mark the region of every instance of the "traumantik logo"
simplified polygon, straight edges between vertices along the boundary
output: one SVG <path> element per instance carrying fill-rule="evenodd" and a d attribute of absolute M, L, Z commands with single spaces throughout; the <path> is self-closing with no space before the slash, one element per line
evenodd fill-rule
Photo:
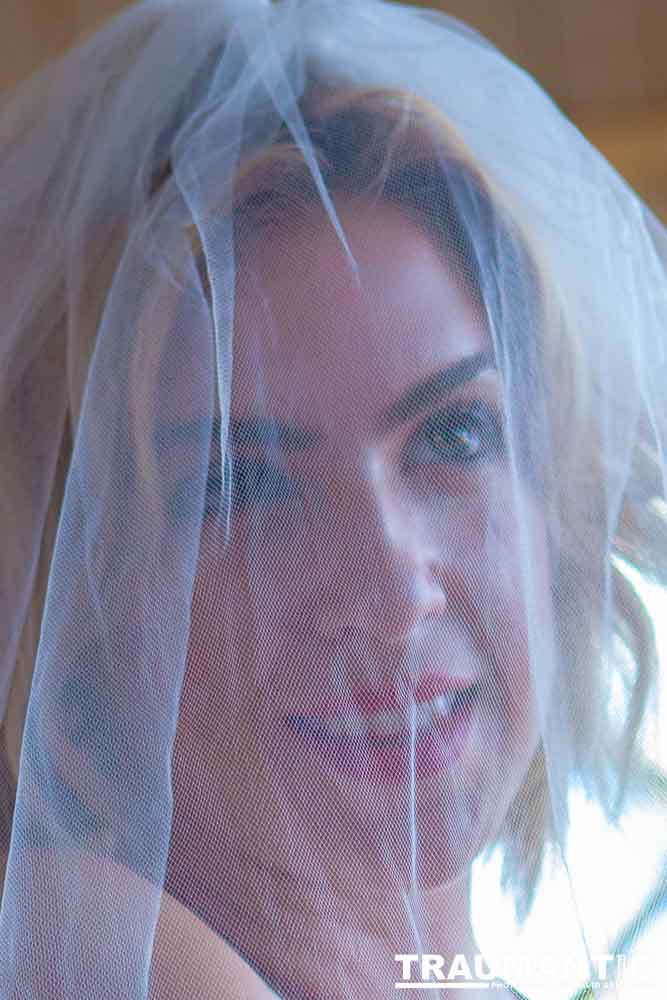
<path fill-rule="evenodd" d="M 448 963 L 443 955 L 431 953 L 413 954 L 403 953 L 395 955 L 395 960 L 400 966 L 400 979 L 394 983 L 397 990 L 423 989 L 444 990 L 469 990 L 475 988 L 501 989 L 517 978 L 552 985 L 562 984 L 568 976 L 582 976 L 578 960 L 569 963 L 561 956 L 540 955 L 521 956 L 516 954 L 495 960 L 492 967 L 484 955 L 476 954 L 471 964 L 464 954 L 456 954 Z M 611 987 L 621 974 L 632 966 L 634 973 L 642 973 L 641 978 L 647 983 L 657 981 L 650 975 L 656 971 L 644 967 L 639 969 L 635 960 L 624 954 L 601 953 L 592 955 L 591 960 L 597 978 L 593 984 L 597 990 Z"/>
<path fill-rule="evenodd" d="M 395 983 L 396 989 L 470 989 L 474 987 L 498 988 L 504 985 L 498 979 L 496 972 L 490 969 L 484 957 L 478 954 L 474 956 L 473 969 L 464 955 L 458 953 L 449 964 L 445 975 L 445 957 L 438 954 L 425 953 L 421 954 L 395 954 L 395 960 L 401 963 L 401 980 Z"/>

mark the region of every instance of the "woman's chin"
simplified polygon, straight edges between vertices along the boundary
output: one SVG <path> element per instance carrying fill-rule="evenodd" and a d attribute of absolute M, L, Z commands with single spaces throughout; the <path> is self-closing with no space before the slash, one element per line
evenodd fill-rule
<path fill-rule="evenodd" d="M 462 877 L 486 842 L 481 831 L 471 830 L 462 839 L 453 831 L 449 834 L 442 824 L 431 828 L 413 839 L 405 837 L 399 842 L 390 843 L 379 838 L 367 841 L 363 859 L 358 859 L 365 869 L 367 875 L 376 885 L 387 884 L 387 889 L 390 893 L 432 889 L 457 880 Z"/>

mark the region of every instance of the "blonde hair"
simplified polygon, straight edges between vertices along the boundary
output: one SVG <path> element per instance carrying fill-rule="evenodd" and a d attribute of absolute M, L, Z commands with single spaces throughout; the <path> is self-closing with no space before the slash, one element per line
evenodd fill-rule
<path fill-rule="evenodd" d="M 476 280 L 465 229 L 448 186 L 456 176 L 472 187 L 501 246 L 514 255 L 532 291 L 539 322 L 540 352 L 550 389 L 547 405 L 557 455 L 562 463 L 557 508 L 568 535 L 553 589 L 556 607 L 567 593 L 568 607 L 559 607 L 559 640 L 570 655 L 566 700 L 575 738 L 576 764 L 592 773 L 588 775 L 602 802 L 612 811 L 613 788 L 607 766 L 623 770 L 628 782 L 642 772 L 636 743 L 658 666 L 652 619 L 633 584 L 612 559 L 608 568 L 614 593 L 615 627 L 633 658 L 637 672 L 624 731 L 600 744 L 599 757 L 590 757 L 591 732 L 604 734 L 607 704 L 602 701 L 604 663 L 599 646 L 602 608 L 599 582 L 604 561 L 608 559 L 603 470 L 600 466 L 595 393 L 566 310 L 549 283 L 548 269 L 518 218 L 518 208 L 481 172 L 446 118 L 433 106 L 409 93 L 379 88 L 340 88 L 330 92 L 312 86 L 301 101 L 301 109 L 312 136 L 320 169 L 328 191 L 396 202 L 419 218 L 448 258 L 456 260 L 474 295 Z M 302 219 L 319 197 L 311 169 L 286 128 L 269 148 L 242 160 L 236 177 L 233 210 L 237 233 L 251 241 L 239 241 L 246 253 L 265 228 Z M 513 889 L 520 919 L 529 912 L 548 843 L 555 837 L 544 751 L 540 743 L 523 784 L 509 810 L 498 840 L 504 845 L 503 885 Z M 16 779 L 23 723 L 39 634 L 45 589 L 71 448 L 71 436 L 64 435 L 28 620 L 24 629 L 1 733 L 11 774 Z M 648 527 L 667 542 L 664 518 L 651 503 L 659 468 L 647 428 L 631 474 L 640 498 L 625 503 L 614 538 L 615 552 L 647 575 L 658 570 L 642 540 Z M 574 476 L 579 489 L 590 489 L 590 517 L 583 522 L 578 511 L 568 511 L 576 492 L 568 487 Z M 154 463 L 138 434 L 139 473 L 149 481 Z M 86 352 L 90 358 L 100 311 L 91 313 Z M 156 359 L 162 349 L 157 331 L 152 342 L 138 347 Z M 140 385 L 148 367 L 145 353 L 133 372 Z M 582 448 L 565 447 L 574 429 Z M 169 176 L 168 164 L 161 172 L 160 183 Z M 568 587 L 558 584 L 566 576 Z"/>

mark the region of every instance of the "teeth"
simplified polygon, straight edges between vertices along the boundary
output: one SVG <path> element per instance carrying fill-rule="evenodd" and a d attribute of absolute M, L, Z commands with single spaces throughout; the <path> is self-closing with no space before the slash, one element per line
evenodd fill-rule
<path fill-rule="evenodd" d="M 353 715 L 328 718 L 312 716 L 294 716 L 291 721 L 297 728 L 309 735 L 333 739 L 380 737 L 394 737 L 399 735 L 414 724 L 418 730 L 423 730 L 431 726 L 435 720 L 452 713 L 455 706 L 460 703 L 463 693 L 441 695 L 427 702 L 417 704 L 407 712 L 383 711 L 367 716 Z"/>

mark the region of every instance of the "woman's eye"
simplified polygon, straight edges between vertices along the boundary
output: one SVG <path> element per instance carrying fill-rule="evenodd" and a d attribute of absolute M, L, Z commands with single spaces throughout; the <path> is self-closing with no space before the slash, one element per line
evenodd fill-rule
<path fill-rule="evenodd" d="M 426 419 L 412 439 L 405 464 L 407 469 L 444 464 L 461 466 L 504 454 L 506 449 L 500 418 L 484 403 L 478 401 L 465 408 L 458 407 L 437 411 Z M 299 488 L 287 474 L 267 461 L 235 457 L 226 461 L 225 491 L 231 491 L 231 508 L 238 513 L 252 507 L 267 507 L 287 503 L 300 497 Z M 219 463 L 215 463 L 210 471 L 207 486 L 207 513 L 219 514 L 222 483 Z"/>
<path fill-rule="evenodd" d="M 465 464 L 490 458 L 505 453 L 505 444 L 500 419 L 487 405 L 478 401 L 469 406 L 437 411 L 424 422 L 412 440 L 407 463 L 409 467 L 445 463 Z"/>
<path fill-rule="evenodd" d="M 231 501 L 232 509 L 239 511 L 251 506 L 266 506 L 292 500 L 298 493 L 297 488 L 287 475 L 268 462 L 247 460 L 235 457 L 226 467 L 230 476 L 228 488 L 231 488 Z M 219 467 L 209 474 L 207 489 L 207 505 L 219 504 L 220 492 L 222 485 Z"/>

